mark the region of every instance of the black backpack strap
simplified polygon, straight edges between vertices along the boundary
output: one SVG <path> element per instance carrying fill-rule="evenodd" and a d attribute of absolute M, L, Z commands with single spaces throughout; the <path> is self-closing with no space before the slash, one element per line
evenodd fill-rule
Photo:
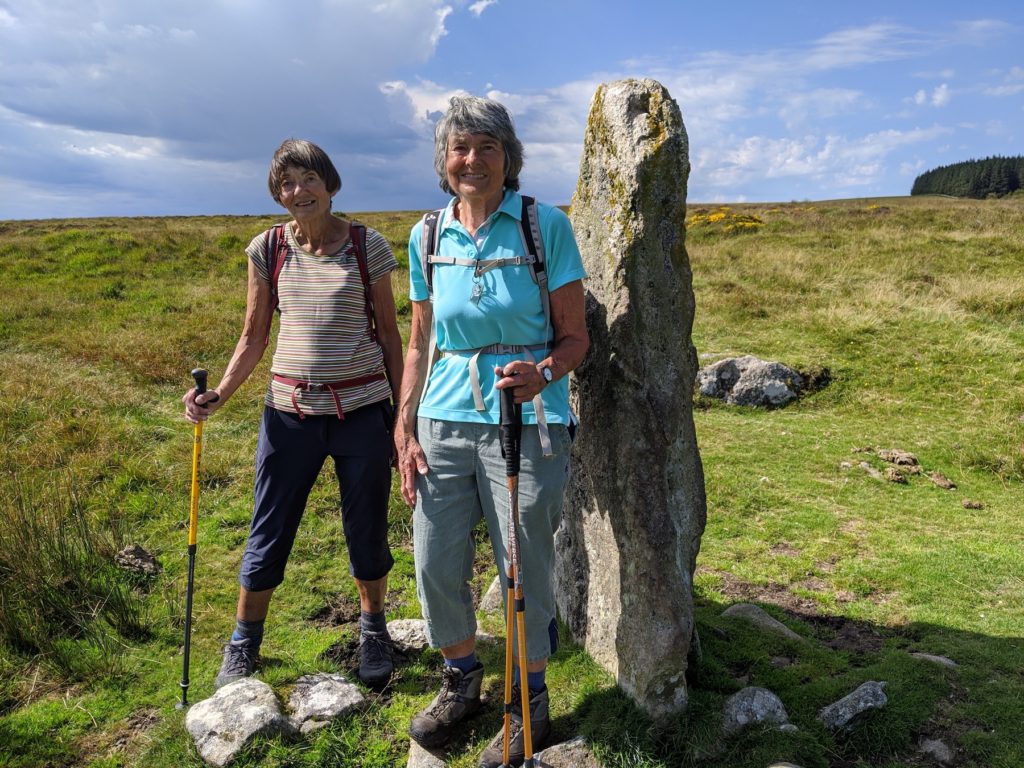
<path fill-rule="evenodd" d="M 420 256 L 421 266 L 428 289 L 428 293 L 432 295 L 432 286 L 433 264 L 430 257 L 436 255 L 438 243 L 440 218 L 444 209 L 438 209 L 424 215 L 421 233 Z"/>
<path fill-rule="evenodd" d="M 364 304 L 371 336 L 376 343 L 377 334 L 372 296 L 372 292 L 368 267 L 366 243 L 367 239 L 366 226 L 353 220 L 350 224 L 350 236 L 356 255 L 357 262 L 364 291 Z"/>

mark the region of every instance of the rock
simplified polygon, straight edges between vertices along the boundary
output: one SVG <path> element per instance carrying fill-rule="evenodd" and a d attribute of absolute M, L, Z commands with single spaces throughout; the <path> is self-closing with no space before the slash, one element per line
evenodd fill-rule
<path fill-rule="evenodd" d="M 939 740 L 923 738 L 920 742 L 918 748 L 921 753 L 942 765 L 951 765 L 954 761 L 954 756 L 952 751 L 943 741 Z"/>
<path fill-rule="evenodd" d="M 586 319 L 591 342 L 589 354 L 570 382 L 572 403 L 584 426 L 575 446 L 562 526 L 556 538 L 555 581 L 559 612 L 578 642 L 652 718 L 683 711 L 688 700 L 685 676 L 693 626 L 692 576 L 706 518 L 704 479 L 693 422 L 692 397 L 698 359 L 690 336 L 695 308 L 691 273 L 685 247 L 686 185 L 689 169 L 686 134 L 678 107 L 661 85 L 651 80 L 626 80 L 600 86 L 592 103 L 571 217 L 587 272 Z"/>
<path fill-rule="evenodd" d="M 956 662 L 944 656 L 930 654 L 918 652 L 913 652 L 911 656 L 953 669 L 958 669 L 960 665 Z"/>
<path fill-rule="evenodd" d="M 853 464 L 848 461 L 842 461 L 839 465 L 840 469 L 848 470 L 853 468 Z"/>
<path fill-rule="evenodd" d="M 881 480 L 883 479 L 883 475 L 880 471 L 873 467 L 867 462 L 860 462 L 859 467 L 863 470 L 870 476 L 875 479 Z"/>
<path fill-rule="evenodd" d="M 387 627 L 395 648 L 401 652 L 417 654 L 429 647 L 426 631 L 425 621 L 421 619 L 397 619 L 388 622 Z"/>
<path fill-rule="evenodd" d="M 985 506 L 983 502 L 967 499 L 963 499 L 962 503 L 963 509 L 974 510 L 981 510 L 985 508 Z"/>
<path fill-rule="evenodd" d="M 445 749 L 441 748 L 433 750 L 429 750 L 421 746 L 414 740 L 410 738 L 410 748 L 406 768 L 444 768 L 447 764 L 444 758 L 445 754 Z"/>
<path fill-rule="evenodd" d="M 729 607 L 721 615 L 725 617 L 742 619 L 749 622 L 762 629 L 799 642 L 806 642 L 806 639 L 766 613 L 763 609 L 756 605 L 740 603 Z"/>
<path fill-rule="evenodd" d="M 326 727 L 333 720 L 365 706 L 368 702 L 358 687 L 339 674 L 320 673 L 299 678 L 287 704 L 292 713 L 290 721 L 294 729 L 304 734 Z"/>
<path fill-rule="evenodd" d="M 504 605 L 502 590 L 502 577 L 499 575 L 494 578 L 486 592 L 481 599 L 479 605 L 479 610 L 488 613 L 494 613 L 502 610 Z"/>
<path fill-rule="evenodd" d="M 917 457 L 913 454 L 900 449 L 879 449 L 877 454 L 882 460 L 899 465 L 910 466 L 915 466 L 919 464 Z"/>
<path fill-rule="evenodd" d="M 884 479 L 890 482 L 901 484 L 907 484 L 908 482 L 906 476 L 894 467 L 886 467 L 882 474 Z"/>
<path fill-rule="evenodd" d="M 948 490 L 953 490 L 957 488 L 956 484 L 951 481 L 938 471 L 928 472 L 926 476 L 934 483 L 941 488 Z"/>
<path fill-rule="evenodd" d="M 788 762 L 775 762 L 766 767 L 768 768 L 801 768 L 801 766 Z"/>
<path fill-rule="evenodd" d="M 153 555 L 137 544 L 127 545 L 123 550 L 114 555 L 114 562 L 119 568 L 152 577 L 157 575 L 162 571 L 162 567 Z"/>
<path fill-rule="evenodd" d="M 885 682 L 869 681 L 860 686 L 850 694 L 836 702 L 825 707 L 818 713 L 818 719 L 822 722 L 831 730 L 838 730 L 847 728 L 853 719 L 858 715 L 870 709 L 879 709 L 885 706 L 888 700 L 884 692 Z"/>
<path fill-rule="evenodd" d="M 799 728 L 795 725 L 791 723 L 785 723 L 780 725 L 778 729 L 780 732 L 791 733 L 795 733 L 799 732 Z"/>
<path fill-rule="evenodd" d="M 270 736 L 291 732 L 291 725 L 282 712 L 276 696 L 268 684 L 253 678 L 245 678 L 220 688 L 212 697 L 192 705 L 186 716 L 186 728 L 194 740 L 198 751 L 204 761 L 218 768 L 226 765 L 257 736 Z"/>
<path fill-rule="evenodd" d="M 763 360 L 751 355 L 740 357 L 728 358 L 701 369 L 698 373 L 696 382 L 701 395 L 721 399 L 732 405 L 772 407 L 784 406 L 798 397 L 804 383 L 803 378 L 798 372 L 779 362 Z"/>
<path fill-rule="evenodd" d="M 780 699 L 769 690 L 757 687 L 747 687 L 727 699 L 724 706 L 723 729 L 726 735 L 732 735 L 752 726 L 764 724 L 782 725 L 788 722 L 788 715 Z"/>
<path fill-rule="evenodd" d="M 536 764 L 538 768 L 601 768 L 601 764 L 597 761 L 583 737 L 577 737 L 569 741 L 551 746 L 536 754 Z"/>
<path fill-rule="evenodd" d="M 770 661 L 772 667 L 779 669 L 783 669 L 792 666 L 793 662 L 792 658 L 781 656 L 773 656 Z"/>

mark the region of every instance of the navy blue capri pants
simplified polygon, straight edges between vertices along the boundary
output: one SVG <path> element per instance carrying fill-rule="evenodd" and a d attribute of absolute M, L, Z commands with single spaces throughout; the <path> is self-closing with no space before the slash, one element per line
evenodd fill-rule
<path fill-rule="evenodd" d="M 254 513 L 239 576 L 240 585 L 251 592 L 274 588 L 283 581 L 285 568 L 311 489 L 328 455 L 333 458 L 340 489 L 343 527 L 353 576 L 362 581 L 374 581 L 387 575 L 394 563 L 387 540 L 387 517 L 391 480 L 392 439 L 391 434 L 393 408 L 388 400 L 346 411 L 343 420 L 334 415 L 308 415 L 303 420 L 296 414 L 265 407 L 257 445 Z"/>

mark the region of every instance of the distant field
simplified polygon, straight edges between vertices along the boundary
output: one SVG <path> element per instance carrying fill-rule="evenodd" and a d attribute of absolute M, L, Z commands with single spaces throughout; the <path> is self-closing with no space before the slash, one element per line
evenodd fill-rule
<path fill-rule="evenodd" d="M 919 197 L 739 205 L 690 204 L 687 239 L 698 309 L 692 334 L 702 363 L 747 353 L 831 376 L 831 383 L 787 409 L 769 412 L 696 401 L 695 418 L 707 482 L 708 518 L 696 580 L 699 624 L 705 655 L 689 712 L 663 731 L 652 727 L 601 671 L 568 641 L 553 660 L 550 675 L 556 736 L 586 735 L 609 766 L 761 768 L 776 759 L 812 766 L 924 766 L 916 746 L 922 738 L 940 738 L 955 750 L 957 767 L 1020 768 L 1024 757 L 1024 390 L 1024 199 L 974 201 Z M 207 366 L 215 384 L 238 337 L 245 297 L 245 246 L 273 217 L 194 217 L 0 222 L 0 269 L 6 289 L 0 312 L 0 766 L 200 766 L 177 710 L 192 428 L 179 415 L 191 367 Z M 206 427 L 190 699 L 210 695 L 221 644 L 231 629 L 238 563 L 247 531 L 257 424 L 270 354 L 249 383 Z M 301 673 L 345 668 L 355 590 L 349 578 L 330 469 L 324 469 L 268 624 L 263 678 L 283 694 Z M 401 669 L 394 686 L 368 710 L 306 741 L 264 743 L 238 766 L 404 766 L 408 718 L 436 693 L 438 656 L 430 652 Z M 723 700 L 746 684 L 768 687 L 781 696 L 799 733 L 752 733 L 723 742 L 716 726 Z M 867 680 L 886 679 L 891 703 L 854 735 L 830 736 L 815 721 L 817 710 Z M 389 618 L 419 616 L 413 580 L 409 510 L 393 492 L 390 531 L 395 557 Z M 389 239 L 402 266 L 393 277 L 404 334 L 408 324 L 406 242 L 418 212 L 357 214 Z M 814 643 L 771 642 L 719 615 L 739 601 L 755 601 Z M 877 449 L 902 448 L 958 485 L 950 492 L 917 475 L 900 484 L 876 480 L 860 464 L 883 470 Z M 129 580 L 104 565 L 112 550 L 129 540 L 155 553 L 165 569 L 155 580 Z M 469 767 L 500 721 L 494 702 L 453 747 L 452 765 Z M 501 647 L 485 650 L 488 691 L 500 700 Z M 956 671 L 921 665 L 907 651 L 944 655 L 961 664 Z M 476 587 L 490 582 L 484 547 Z"/>

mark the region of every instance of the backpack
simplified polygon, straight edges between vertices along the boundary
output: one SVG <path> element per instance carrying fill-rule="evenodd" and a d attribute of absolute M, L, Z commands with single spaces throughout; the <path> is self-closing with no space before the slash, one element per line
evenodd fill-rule
<path fill-rule="evenodd" d="M 350 237 L 355 250 L 357 263 L 364 291 L 364 305 L 371 336 L 374 341 L 378 341 L 374 313 L 370 280 L 366 254 L 366 226 L 353 220 L 350 224 Z M 271 276 L 270 283 L 273 310 L 280 312 L 278 289 L 280 275 L 286 260 L 288 245 L 284 232 L 285 224 L 277 224 L 270 229 L 268 235 L 268 271 Z"/>

